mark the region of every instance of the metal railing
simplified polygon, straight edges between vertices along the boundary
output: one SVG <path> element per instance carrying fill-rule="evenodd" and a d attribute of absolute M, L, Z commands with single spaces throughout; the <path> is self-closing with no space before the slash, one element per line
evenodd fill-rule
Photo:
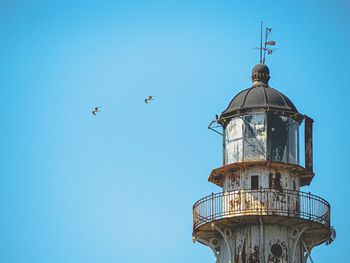
<path fill-rule="evenodd" d="M 196 202 L 193 207 L 193 227 L 194 231 L 204 224 L 229 217 L 233 217 L 255 215 L 271 215 L 292 217 L 316 222 L 330 228 L 330 206 L 328 202 L 322 198 L 312 194 L 299 191 L 287 190 L 280 191 L 275 189 L 262 188 L 257 190 L 239 190 L 214 194 L 205 197 Z"/>

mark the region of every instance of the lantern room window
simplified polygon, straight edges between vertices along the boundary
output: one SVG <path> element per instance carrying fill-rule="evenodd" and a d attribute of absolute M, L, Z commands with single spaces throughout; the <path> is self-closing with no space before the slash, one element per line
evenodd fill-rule
<path fill-rule="evenodd" d="M 294 164 L 298 164 L 298 130 L 299 124 L 295 121 L 290 118 L 282 116 L 272 114 L 268 116 L 267 133 L 267 159 L 272 161 L 279 162 L 289 163 Z"/>
<path fill-rule="evenodd" d="M 299 123 L 296 121 L 288 117 L 270 114 L 261 113 L 241 116 L 232 118 L 224 130 L 224 140 L 225 164 L 252 161 L 263 161 L 267 160 L 271 161 L 295 164 L 299 163 L 298 157 L 299 149 Z"/>

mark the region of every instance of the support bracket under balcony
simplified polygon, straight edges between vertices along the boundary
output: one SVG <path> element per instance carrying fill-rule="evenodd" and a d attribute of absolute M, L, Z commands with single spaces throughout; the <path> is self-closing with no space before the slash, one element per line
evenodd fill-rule
<path fill-rule="evenodd" d="M 227 246 L 227 247 L 229 254 L 229 259 L 230 257 L 229 263 L 233 263 L 232 253 L 230 244 L 229 244 L 228 240 L 223 232 L 220 228 L 216 226 L 214 222 L 211 223 L 211 227 L 214 231 L 215 230 L 220 233 L 220 234 L 224 240 Z"/>

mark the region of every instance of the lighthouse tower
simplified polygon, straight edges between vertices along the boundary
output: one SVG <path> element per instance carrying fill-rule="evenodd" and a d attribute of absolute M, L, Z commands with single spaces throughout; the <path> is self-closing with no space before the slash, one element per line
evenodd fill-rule
<path fill-rule="evenodd" d="M 193 207 L 193 240 L 207 246 L 213 251 L 217 263 L 298 263 L 313 262 L 311 254 L 313 248 L 323 243 L 330 243 L 335 237 L 335 232 L 330 223 L 330 205 L 326 200 L 311 193 L 300 191 L 302 187 L 310 184 L 314 176 L 312 158 L 312 119 L 300 113 L 289 98 L 267 84 L 270 78 L 269 68 L 264 64 L 257 64 L 252 71 L 252 86 L 238 93 L 216 121 L 222 128 L 223 146 L 223 166 L 212 170 L 208 180 L 222 188 L 221 192 L 209 195 L 196 202 Z M 305 168 L 300 165 L 299 146 L 300 133 L 304 136 Z"/>

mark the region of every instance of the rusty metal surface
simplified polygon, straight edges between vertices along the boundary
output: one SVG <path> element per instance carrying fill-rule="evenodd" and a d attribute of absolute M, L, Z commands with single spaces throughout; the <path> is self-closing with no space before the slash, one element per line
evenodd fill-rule
<path fill-rule="evenodd" d="M 210 195 L 201 199 L 194 204 L 193 209 L 193 231 L 195 232 L 201 225 L 224 218 L 237 217 L 251 215 L 265 216 L 269 215 L 282 216 L 297 218 L 318 223 L 330 229 L 330 206 L 328 202 L 322 198 L 312 194 L 298 191 L 286 190 L 283 192 L 273 189 L 267 189 L 263 188 L 258 190 L 240 190 L 228 192 L 224 192 Z"/>
<path fill-rule="evenodd" d="M 313 119 L 307 116 L 305 116 L 305 167 L 307 170 L 312 172 L 313 170 L 313 136 L 312 138 L 313 132 Z"/>
<path fill-rule="evenodd" d="M 218 253 L 219 258 L 218 263 L 228 263 L 230 258 L 227 251 L 231 250 L 233 262 L 244 263 L 255 263 L 259 262 L 272 263 L 299 263 L 306 262 L 300 260 L 302 249 L 300 240 L 297 236 L 301 234 L 300 238 L 305 242 L 310 250 L 314 247 L 323 243 L 330 237 L 330 232 L 328 228 L 313 221 L 306 221 L 301 219 L 290 217 L 274 215 L 264 216 L 256 216 L 251 215 L 245 216 L 226 218 L 202 225 L 195 233 L 193 233 L 195 241 L 204 241 L 204 244 L 213 239 L 218 239 L 221 245 L 214 248 Z M 280 245 L 282 249 L 282 254 L 276 254 L 273 247 L 273 246 Z M 224 235 L 220 234 L 216 229 L 221 229 Z M 227 239 L 229 247 L 225 244 L 227 244 L 223 237 Z M 214 223 L 215 228 L 211 227 Z"/>
<path fill-rule="evenodd" d="M 260 110 L 272 110 L 281 113 L 292 115 L 298 114 L 298 111 L 295 106 L 288 97 L 283 94 L 275 89 L 271 88 L 266 85 L 259 86 L 253 86 L 250 88 L 242 91 L 235 96 L 230 103 L 225 111 L 222 112 L 220 119 L 236 116 L 243 112 L 256 112 Z"/>
<path fill-rule="evenodd" d="M 223 181 L 222 179 L 226 176 L 236 176 L 237 172 L 243 169 L 254 167 L 259 167 L 276 169 L 285 169 L 300 177 L 300 186 L 308 185 L 311 181 L 314 175 L 314 173 L 310 171 L 299 165 L 283 163 L 267 161 L 255 161 L 251 162 L 234 163 L 217 168 L 212 170 L 209 176 L 208 181 L 213 183 L 223 188 Z"/>

